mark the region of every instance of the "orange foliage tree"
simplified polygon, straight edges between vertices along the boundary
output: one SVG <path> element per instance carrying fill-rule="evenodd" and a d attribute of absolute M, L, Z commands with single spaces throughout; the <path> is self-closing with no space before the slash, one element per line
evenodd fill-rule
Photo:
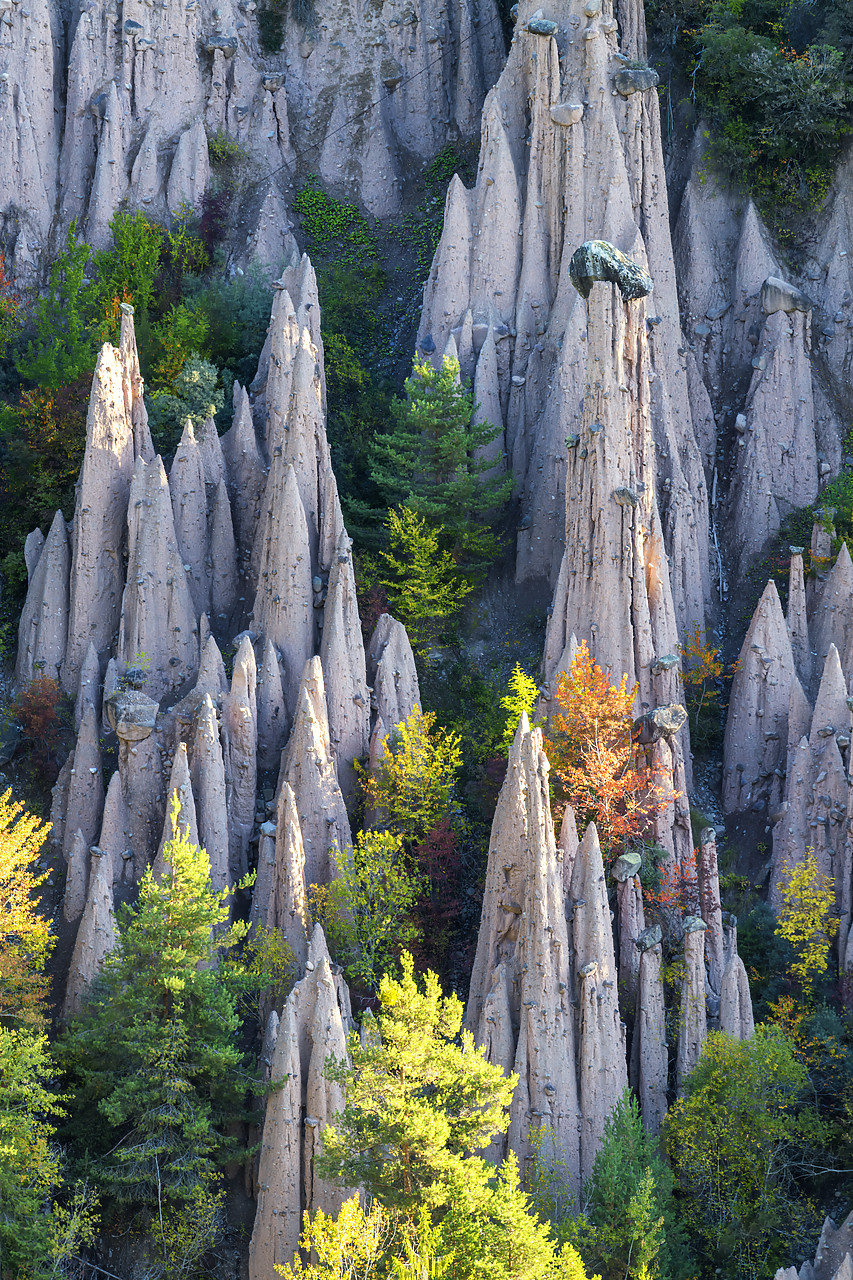
<path fill-rule="evenodd" d="M 616 686 L 592 659 L 585 642 L 581 643 L 569 671 L 558 674 L 557 683 L 558 711 L 551 719 L 547 751 L 564 799 L 573 807 L 580 830 L 594 820 L 605 856 L 611 861 L 628 845 L 645 837 L 653 817 L 677 797 L 667 780 L 640 757 L 632 739 L 636 687 L 629 689 L 626 674 Z"/>
<path fill-rule="evenodd" d="M 0 250 L 0 358 L 4 357 L 9 343 L 20 327 L 20 299 L 15 290 L 14 282 L 6 273 L 5 255 Z"/>
<path fill-rule="evenodd" d="M 56 680 L 48 676 L 41 676 L 32 680 L 20 692 L 11 705 L 11 709 L 22 731 L 29 754 L 29 763 L 36 780 L 43 786 L 49 786 L 55 781 L 58 773 L 58 754 L 62 741 L 62 692 Z"/>

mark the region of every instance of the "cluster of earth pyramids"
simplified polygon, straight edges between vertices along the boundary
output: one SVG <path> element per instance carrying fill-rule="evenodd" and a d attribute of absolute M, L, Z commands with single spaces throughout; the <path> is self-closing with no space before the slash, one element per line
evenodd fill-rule
<path fill-rule="evenodd" d="M 77 743 L 54 790 L 52 839 L 68 861 L 63 917 L 77 929 L 63 1012 L 73 1014 L 115 940 L 114 901 L 129 896 L 147 864 L 162 868 L 162 845 L 172 832 L 172 795 L 180 800 L 179 824 L 208 849 L 215 887 L 231 885 L 258 859 L 251 919 L 283 929 L 302 973 L 279 1016 L 270 1016 L 264 1052 L 273 1078 L 289 1082 L 270 1097 L 257 1176 L 258 1208 L 251 1255 L 253 1276 L 293 1256 L 303 1207 L 335 1208 L 342 1194 L 315 1178 L 312 1158 L 324 1124 L 340 1106 L 339 1092 L 321 1074 L 328 1053 L 343 1053 L 351 1019 L 347 986 L 329 957 L 321 928 L 309 932 L 305 887 L 335 875 L 334 851 L 349 844 L 355 758 L 378 759 L 388 732 L 419 703 L 417 675 L 405 628 L 385 614 L 365 651 L 357 609 L 350 543 L 344 528 L 325 435 L 323 367 L 315 277 L 308 258 L 295 258 L 278 283 L 254 395 L 235 387 L 235 425 L 220 439 L 210 421 L 196 433 L 187 425 L 168 477 L 149 435 L 130 309 L 123 314 L 120 347 L 103 346 L 94 377 L 75 513 L 70 532 L 58 513 L 46 538 L 36 531 L 26 542 L 31 584 L 21 621 L 17 679 L 49 673 L 76 699 Z M 520 1074 L 507 1141 L 523 1160 L 530 1154 L 530 1129 L 546 1124 L 572 1187 L 589 1174 L 605 1121 L 631 1074 L 648 1124 L 657 1129 L 666 1107 L 668 1068 L 659 930 L 645 928 L 636 856 L 620 860 L 615 928 L 595 826 L 579 842 L 570 810 L 556 840 L 548 799 L 548 767 L 540 733 L 521 718 L 493 825 L 479 940 L 466 1019 L 491 1059 Z M 732 1034 L 750 1035 L 753 1020 L 733 925 L 720 914 L 713 831 L 702 846 L 698 887 L 705 916 L 684 921 L 685 972 L 676 1062 L 679 1083 L 696 1061 L 706 1034 L 707 1012 Z M 118 767 L 103 790 L 102 751 L 117 746 Z M 661 838 L 673 844 L 675 807 L 659 819 Z M 649 750 L 672 763 L 675 752 L 663 733 Z M 217 637 L 235 650 L 229 683 Z M 630 1041 L 619 1009 L 634 1011 Z M 613 301 L 617 316 L 633 305 Z"/>
<path fill-rule="evenodd" d="M 342 1099 L 322 1073 L 327 1055 L 343 1052 L 352 1017 L 346 985 L 306 913 L 306 888 L 335 874 L 334 850 L 348 844 L 357 757 L 375 765 L 389 731 L 419 703 L 417 675 L 405 628 L 386 614 L 365 650 L 356 606 L 352 559 L 327 448 L 320 314 L 312 265 L 295 254 L 276 285 L 268 338 L 251 389 L 235 388 L 234 427 L 220 439 L 213 423 L 186 429 L 168 476 L 149 436 L 130 312 L 124 314 L 119 348 L 103 347 L 95 374 L 74 520 L 27 539 L 30 587 L 20 627 L 17 682 L 47 672 L 76 700 L 77 745 L 56 786 L 52 836 L 69 863 L 64 916 L 76 935 L 63 1012 L 73 1013 L 114 941 L 113 905 L 161 855 L 177 793 L 181 823 L 209 852 L 215 885 L 231 884 L 257 859 L 252 920 L 281 927 L 297 956 L 301 977 L 266 1029 L 264 1060 L 286 1086 L 270 1095 L 255 1180 L 258 1202 L 249 1273 L 258 1278 L 293 1257 L 304 1207 L 336 1208 L 343 1194 L 314 1176 L 313 1154 Z M 457 355 L 485 418 L 503 427 L 491 461 L 512 471 L 520 501 L 516 579 L 548 579 L 554 589 L 544 653 L 543 716 L 549 713 L 555 680 L 584 640 L 600 665 L 637 683 L 647 756 L 678 794 L 654 824 L 671 868 L 690 860 L 690 749 L 683 720 L 677 637 L 707 610 L 711 595 L 707 467 L 714 412 L 696 361 L 683 344 L 654 76 L 646 67 L 642 6 L 635 0 L 555 0 L 551 15 L 521 0 L 510 55 L 483 108 L 481 160 L 472 190 L 454 178 L 417 338 L 422 355 Z M 653 1131 L 700 1054 L 709 1023 L 746 1038 L 753 1018 L 733 920 L 720 911 L 714 830 L 702 833 L 695 881 L 699 912 L 676 923 L 685 959 L 673 1064 L 667 1043 L 660 930 L 646 927 L 635 855 L 616 863 L 613 914 L 596 828 L 578 834 L 570 810 L 554 833 L 541 733 L 521 719 L 493 824 L 480 931 L 465 1020 L 492 1060 L 520 1074 L 508 1134 L 492 1151 L 529 1157 L 531 1129 L 547 1128 L 569 1188 L 588 1177 L 606 1118 L 629 1079 Z M 789 855 L 805 828 L 844 896 L 849 713 L 845 686 L 845 554 L 810 601 L 794 558 L 788 620 L 768 587 L 744 646 L 726 742 L 725 803 L 730 812 L 764 803 Z M 774 276 L 754 244 L 739 278 L 758 271 L 766 342 L 779 338 L 755 373 L 743 466 L 760 447 L 761 405 L 803 390 L 808 300 Z M 607 282 L 579 292 L 571 259 L 596 236 L 654 279 L 654 305 Z M 682 248 L 696 232 L 697 191 L 683 207 Z M 117 749 L 118 768 L 103 791 L 102 743 Z M 743 533 L 758 506 L 745 500 L 733 525 Z M 233 674 L 227 681 L 219 645 L 234 646 Z"/>

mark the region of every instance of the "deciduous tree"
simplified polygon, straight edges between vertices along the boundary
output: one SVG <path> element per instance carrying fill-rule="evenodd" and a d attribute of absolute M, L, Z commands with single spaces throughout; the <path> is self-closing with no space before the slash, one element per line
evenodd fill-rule
<path fill-rule="evenodd" d="M 401 947 L 410 945 L 420 934 L 410 915 L 424 887 L 420 878 L 406 863 L 402 838 L 385 831 L 367 830 L 360 833 L 355 844 L 335 854 L 338 875 L 330 883 L 326 911 L 334 915 L 334 931 L 343 952 L 342 959 L 349 977 L 372 992 L 378 988 L 381 975 L 396 958 Z"/>
<path fill-rule="evenodd" d="M 46 1036 L 29 1028 L 11 1029 L 0 1024 L 0 1275 L 7 1280 L 44 1280 L 57 1274 L 55 1265 L 79 1242 L 91 1236 L 92 1222 L 91 1213 L 80 1219 L 68 1213 L 54 1217 L 50 1197 L 61 1181 L 60 1160 L 54 1144 L 54 1119 L 63 1113 L 51 1085 L 53 1073 Z"/>
<path fill-rule="evenodd" d="M 44 1017 L 43 1004 L 47 983 L 44 974 L 44 967 L 54 943 L 49 920 L 43 912 L 38 891 L 47 879 L 47 872 L 37 872 L 35 865 L 37 855 L 51 827 L 27 811 L 22 803 L 13 801 L 10 788 L 0 798 L 0 1020 L 33 1026 L 39 1026 Z"/>
<path fill-rule="evenodd" d="M 808 1077 L 792 1043 L 778 1027 L 759 1025 L 751 1039 L 742 1041 L 721 1033 L 711 1033 L 699 1062 L 686 1081 L 685 1093 L 669 1112 L 664 1129 L 666 1148 L 680 1191 L 683 1219 L 707 1266 L 737 1280 L 773 1273 L 774 1269 L 811 1252 L 812 1234 L 821 1226 L 814 1210 L 802 1196 L 796 1183 L 807 1151 L 824 1141 L 825 1127 L 807 1101 Z"/>
<path fill-rule="evenodd" d="M 629 689 L 625 674 L 617 686 L 591 658 L 585 641 L 581 643 L 568 671 L 558 674 L 556 694 L 558 709 L 551 721 L 550 735 L 546 747 L 554 773 L 582 828 L 592 821 L 596 823 L 603 850 L 612 859 L 629 843 L 642 838 L 652 817 L 676 796 L 669 784 L 638 759 L 632 740 L 633 711 L 636 689 Z"/>
<path fill-rule="evenodd" d="M 421 843 L 448 814 L 461 761 L 459 734 L 437 727 L 435 714 L 416 707 L 407 719 L 394 726 L 386 740 L 384 753 L 375 772 L 358 769 L 366 806 L 381 812 L 388 827 L 402 838 L 408 850 Z"/>
<path fill-rule="evenodd" d="M 775 933 L 792 944 L 796 956 L 790 967 L 790 973 L 806 987 L 826 971 L 833 938 L 838 930 L 838 920 L 831 914 L 835 906 L 835 887 L 833 879 L 819 870 L 814 849 L 809 847 L 801 859 L 785 869 L 779 885 L 782 902 Z"/>
<path fill-rule="evenodd" d="M 508 751 L 514 738 L 522 714 L 526 713 L 531 720 L 539 694 L 539 689 L 535 680 L 525 672 L 520 663 L 516 663 L 509 680 L 508 691 L 500 700 L 500 704 L 506 716 L 503 738 L 503 748 Z"/>

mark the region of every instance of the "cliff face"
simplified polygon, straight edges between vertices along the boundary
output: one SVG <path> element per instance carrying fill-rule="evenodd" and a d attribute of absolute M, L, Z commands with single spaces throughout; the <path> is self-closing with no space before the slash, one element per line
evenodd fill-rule
<path fill-rule="evenodd" d="M 429 158 L 451 139 L 476 133 L 483 96 L 500 71 L 504 39 L 494 0 L 456 6 L 442 0 L 384 1 L 378 5 L 317 3 L 304 7 L 303 22 L 288 12 L 280 51 L 268 54 L 260 45 L 256 0 L 173 0 L 155 5 L 142 0 L 68 7 L 53 0 L 15 1 L 1 15 L 0 137 L 6 162 L 0 184 L 0 235 L 17 278 L 34 280 L 42 253 L 74 219 L 92 245 L 103 244 L 111 215 L 125 202 L 159 219 L 176 216 L 184 203 L 196 208 L 211 179 L 208 137 L 221 131 L 239 144 L 250 163 L 253 181 L 243 194 L 243 259 L 256 256 L 276 270 L 293 247 L 287 212 L 296 169 L 317 171 L 323 182 L 354 196 L 379 217 L 395 213 L 409 157 Z"/>
<path fill-rule="evenodd" d="M 82 4 L 70 19 L 38 0 L 26 11 L 13 1 L 0 18 L 0 135 L 6 143 L 0 234 L 24 283 L 73 218 L 95 246 L 123 201 L 164 220 L 200 200 L 212 180 L 208 138 L 221 130 L 243 147 L 258 174 L 244 193 L 246 242 L 234 256 L 280 266 L 266 342 L 252 388 L 234 387 L 234 425 L 220 441 L 213 421 L 185 431 L 168 475 L 150 440 L 131 311 L 125 306 L 119 347 L 104 345 L 95 370 L 74 516 L 26 539 L 29 591 L 20 623 L 16 684 L 46 671 L 75 699 L 76 747 L 54 790 L 53 837 L 68 865 L 64 920 L 79 927 L 63 1008 L 73 1014 L 114 941 L 113 895 L 129 895 L 148 862 L 160 867 L 174 792 L 185 828 L 207 848 L 217 889 L 258 866 L 251 925 L 281 928 L 295 953 L 300 978 L 266 1041 L 274 1080 L 262 1148 L 251 1274 L 291 1260 L 303 1208 L 340 1202 L 314 1175 L 313 1154 L 340 1097 L 321 1075 L 326 1055 L 345 1052 L 349 997 L 318 933 L 309 937 L 308 888 L 335 876 L 335 853 L 351 840 L 357 759 L 380 760 L 388 734 L 421 700 L 406 628 L 386 614 L 364 651 L 353 563 L 326 436 L 326 388 L 316 278 L 289 231 L 289 193 L 307 165 L 380 217 L 397 212 L 409 164 L 482 124 L 479 170 L 472 189 L 453 179 L 417 336 L 421 355 L 457 354 L 485 418 L 502 428 L 489 461 L 513 474 L 518 505 L 514 566 L 517 585 L 545 580 L 552 594 L 543 657 L 543 713 L 580 640 L 613 676 L 635 682 L 647 756 L 679 795 L 656 820 L 653 834 L 671 870 L 691 854 L 690 755 L 678 650 L 687 630 L 724 619 L 727 594 L 794 508 L 812 502 L 839 465 L 853 356 L 852 196 L 842 177 L 801 278 L 787 280 L 755 208 L 691 176 L 671 236 L 655 75 L 647 66 L 640 0 L 555 0 L 545 11 L 521 0 L 507 61 L 493 0 L 318 4 L 310 22 L 287 16 L 281 54 L 259 52 L 255 2 Z M 555 839 L 542 734 L 522 716 L 495 814 L 466 1022 L 493 1062 L 520 1075 L 507 1137 L 492 1153 L 532 1157 L 531 1131 L 547 1123 L 570 1190 L 589 1176 L 607 1117 L 630 1078 L 652 1131 L 697 1060 L 710 1025 L 747 1038 L 753 1017 L 734 919 L 721 911 L 714 830 L 701 835 L 697 914 L 671 920 L 667 947 L 683 959 L 677 1018 L 665 1006 L 662 928 L 647 925 L 637 854 L 607 869 L 594 825 L 578 833 L 570 809 Z M 801 554 L 793 552 L 786 613 L 770 582 L 744 639 L 725 735 L 722 804 L 726 814 L 759 813 L 772 835 L 771 903 L 786 871 L 809 845 L 836 887 L 840 966 L 853 971 L 852 563 L 845 547 L 824 579 L 806 584 Z M 578 249 L 618 254 L 654 288 L 625 293 L 617 275 L 579 275 Z M 104 787 L 102 745 L 114 750 L 118 766 Z M 812 547 L 827 557 L 830 536 L 818 525 Z"/>
<path fill-rule="evenodd" d="M 814 229 L 798 248 L 799 272 L 785 266 L 752 202 L 725 188 L 703 170 L 701 127 L 697 132 L 690 175 L 680 204 L 675 236 L 678 291 L 696 387 L 712 406 L 718 451 L 711 486 L 717 500 L 712 514 L 719 557 L 717 565 L 724 599 L 729 579 L 739 583 L 753 558 L 777 535 L 782 520 L 794 509 L 814 503 L 824 482 L 836 474 L 841 462 L 841 444 L 851 407 L 849 372 L 853 349 L 852 316 L 850 156 L 840 168 L 827 206 L 814 215 Z"/>
<path fill-rule="evenodd" d="M 674 617 L 682 624 L 703 619 L 708 598 L 707 507 L 702 447 L 706 405 L 690 406 L 687 371 L 679 352 L 681 338 L 654 76 L 626 70 L 626 62 L 646 55 L 642 5 L 582 4 L 560 0 L 532 24 L 533 2 L 520 3 L 512 47 L 500 79 L 485 101 L 478 182 L 470 193 L 456 180 L 448 192 L 445 227 L 427 287 L 419 337 L 421 351 L 441 353 L 453 336 L 464 372 L 474 376 L 477 398 L 500 410 L 507 466 L 513 471 L 521 501 L 515 575 L 520 580 L 543 576 L 555 585 L 565 553 L 580 555 L 587 535 L 566 525 L 566 499 L 572 488 L 571 441 L 607 407 L 611 431 L 639 416 L 657 445 L 654 465 L 644 440 L 633 440 L 614 457 L 614 487 L 647 486 L 648 518 L 656 486 L 661 510 L 650 536 L 661 537 L 673 562 Z M 620 362 L 617 337 L 605 354 L 609 316 L 591 314 L 570 281 L 569 264 L 578 245 L 593 238 L 606 241 L 647 267 L 655 283 L 652 298 L 635 319 L 632 348 Z M 590 307 L 605 307 L 592 292 Z"/>

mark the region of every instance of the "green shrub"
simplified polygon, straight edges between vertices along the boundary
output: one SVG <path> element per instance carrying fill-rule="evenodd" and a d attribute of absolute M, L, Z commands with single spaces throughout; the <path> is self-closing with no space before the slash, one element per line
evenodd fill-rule
<path fill-rule="evenodd" d="M 95 314 L 94 319 L 99 342 L 116 338 L 120 317 L 116 303 L 122 301 L 131 302 L 138 316 L 146 316 L 151 302 L 155 280 L 159 271 L 165 236 L 163 228 L 147 219 L 140 210 L 132 214 L 116 212 L 109 225 L 113 240 L 112 248 L 93 252 L 93 262 L 98 276 L 92 288 L 92 303 Z"/>
<path fill-rule="evenodd" d="M 225 397 L 220 381 L 220 373 L 214 364 L 193 352 L 189 357 L 172 384 L 172 390 L 152 395 L 149 404 L 149 421 L 156 449 L 165 455 L 174 452 L 188 418 L 196 429 L 208 418 L 218 413 L 223 406 Z"/>
<path fill-rule="evenodd" d="M 34 309 L 34 337 L 28 343 L 26 353 L 20 356 L 16 363 L 21 376 L 43 388 L 55 389 L 93 370 L 95 361 L 94 343 L 89 331 L 88 317 L 92 304 L 91 286 L 85 275 L 92 251 L 86 243 L 78 243 L 76 221 L 72 221 L 67 233 L 65 246 L 51 266 L 46 294 L 38 300 Z"/>
<path fill-rule="evenodd" d="M 683 1216 L 709 1274 L 715 1269 L 733 1280 L 752 1280 L 811 1253 L 821 1217 L 803 1195 L 801 1179 L 825 1139 L 826 1129 L 812 1106 L 807 1073 L 790 1039 L 776 1026 L 757 1026 L 753 1038 L 744 1042 L 721 1033 L 711 1033 L 699 1062 L 687 1080 L 685 1092 L 670 1111 L 664 1129 L 666 1149 L 679 1186 Z"/>

